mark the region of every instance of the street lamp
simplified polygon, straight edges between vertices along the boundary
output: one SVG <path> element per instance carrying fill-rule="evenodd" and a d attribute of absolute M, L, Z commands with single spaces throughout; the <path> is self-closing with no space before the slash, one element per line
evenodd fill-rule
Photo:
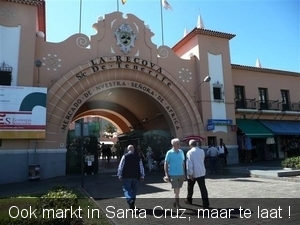
<path fill-rule="evenodd" d="M 199 84 L 194 93 L 194 98 L 196 101 L 196 93 L 201 85 L 205 82 L 210 82 L 211 81 L 211 77 L 210 76 L 206 76 L 203 81 Z"/>
<path fill-rule="evenodd" d="M 35 62 L 35 65 L 38 69 L 38 76 L 37 85 L 39 88 L 39 80 L 40 72 L 40 68 L 42 65 L 42 64 L 41 60 L 37 59 Z"/>

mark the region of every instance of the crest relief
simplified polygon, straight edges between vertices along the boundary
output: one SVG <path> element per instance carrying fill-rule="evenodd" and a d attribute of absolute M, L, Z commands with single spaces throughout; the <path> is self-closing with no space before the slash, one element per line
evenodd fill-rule
<path fill-rule="evenodd" d="M 134 47 L 134 42 L 137 37 L 137 36 L 132 29 L 127 23 L 125 23 L 121 25 L 115 30 L 114 34 L 115 38 L 116 36 L 117 44 L 115 44 L 120 46 L 120 50 L 125 54 L 129 53 L 132 47 Z"/>

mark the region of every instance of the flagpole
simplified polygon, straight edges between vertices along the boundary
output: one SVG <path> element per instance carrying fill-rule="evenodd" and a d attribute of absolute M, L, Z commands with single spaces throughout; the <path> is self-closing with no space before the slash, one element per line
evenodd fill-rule
<path fill-rule="evenodd" d="M 162 32 L 161 30 L 162 34 L 162 45 L 164 45 L 164 36 L 163 21 L 163 8 L 162 10 L 163 7 L 162 0 L 158 0 L 160 1 L 161 15 L 161 28 Z"/>
<path fill-rule="evenodd" d="M 79 33 L 81 33 L 81 23 L 82 9 L 82 0 L 80 0 L 80 9 L 79 22 Z"/>
<path fill-rule="evenodd" d="M 115 0 L 117 1 L 117 11 L 119 11 L 119 0 Z"/>

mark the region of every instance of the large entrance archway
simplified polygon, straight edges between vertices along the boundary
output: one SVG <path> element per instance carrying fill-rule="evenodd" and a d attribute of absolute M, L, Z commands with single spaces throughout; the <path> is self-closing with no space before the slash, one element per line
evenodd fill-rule
<path fill-rule="evenodd" d="M 182 85 L 175 80 L 172 75 L 168 73 L 166 69 L 158 66 L 151 62 L 136 57 L 122 56 L 109 56 L 91 60 L 75 68 L 64 75 L 50 88 L 48 95 L 47 118 L 47 134 L 49 138 L 56 141 L 54 148 L 58 145 L 62 148 L 65 144 L 68 127 L 70 123 L 78 118 L 88 114 L 97 114 L 114 121 L 124 133 L 132 129 L 142 129 L 146 130 L 155 129 L 169 129 L 172 135 L 181 138 L 185 135 L 194 134 L 204 135 L 204 129 L 202 121 L 197 108 L 192 98 Z"/>

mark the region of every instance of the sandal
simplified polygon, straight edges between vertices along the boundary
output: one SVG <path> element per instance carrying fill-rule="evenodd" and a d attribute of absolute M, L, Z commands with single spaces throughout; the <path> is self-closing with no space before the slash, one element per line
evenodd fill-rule
<path fill-rule="evenodd" d="M 174 207 L 178 209 L 181 209 L 182 208 L 181 205 L 178 204 L 178 206 L 174 201 L 173 206 Z"/>

